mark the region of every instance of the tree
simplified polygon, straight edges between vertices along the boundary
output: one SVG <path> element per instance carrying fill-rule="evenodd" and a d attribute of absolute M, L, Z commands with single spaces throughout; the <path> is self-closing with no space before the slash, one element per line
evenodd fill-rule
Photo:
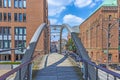
<path fill-rule="evenodd" d="M 76 48 L 72 39 L 70 38 L 67 43 L 66 45 L 66 49 L 70 51 L 76 52 Z"/>

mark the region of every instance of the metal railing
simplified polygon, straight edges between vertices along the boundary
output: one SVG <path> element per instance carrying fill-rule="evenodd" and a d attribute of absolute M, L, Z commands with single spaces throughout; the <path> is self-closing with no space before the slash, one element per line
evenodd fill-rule
<path fill-rule="evenodd" d="M 22 60 L 21 63 L 21 65 L 14 69 L 4 75 L 0 77 L 0 80 L 7 80 L 7 79 L 11 74 L 15 73 L 16 76 L 15 76 L 14 80 L 32 80 L 32 66 L 31 61 L 36 57 L 33 57 L 34 52 L 38 41 L 41 35 L 43 30 L 46 28 L 47 28 L 47 24 L 43 23 L 38 27 L 38 28 L 34 34 L 26 50 Z"/>
<path fill-rule="evenodd" d="M 33 73 L 31 73 L 32 67 L 32 61 L 37 57 L 41 55 L 39 54 L 36 55 L 31 59 L 27 61 L 26 62 L 21 64 L 17 67 L 13 69 L 5 74 L 4 73 L 1 77 L 0 75 L 0 80 L 9 80 L 9 76 L 15 73 L 16 72 L 20 73 L 19 74 L 19 80 L 23 80 L 21 78 L 22 74 L 21 69 L 25 67 L 26 66 L 28 66 L 27 74 L 24 79 L 26 80 L 30 80 L 31 75 L 29 75 Z M 12 80 L 14 80 L 15 76 L 14 77 L 13 75 Z"/>
<path fill-rule="evenodd" d="M 97 65 L 91 61 L 90 61 L 83 59 L 79 58 L 81 57 L 78 58 L 79 55 L 73 54 L 76 56 L 69 56 L 72 58 L 76 61 L 81 70 L 83 74 L 83 78 L 86 80 L 93 80 L 91 79 L 90 79 L 88 71 L 89 67 L 88 69 L 88 65 L 94 67 L 96 75 L 95 74 L 96 78 L 95 80 L 120 80 L 120 74 L 110 70 L 106 68 L 100 67 L 102 66 Z M 92 70 L 91 73 L 92 74 L 93 74 Z"/>
<path fill-rule="evenodd" d="M 0 50 L 0 53 L 3 52 L 9 51 L 22 49 L 27 49 L 25 47 L 23 48 L 12 48 L 8 49 Z"/>
<path fill-rule="evenodd" d="M 96 74 L 96 80 L 120 80 L 120 74 L 117 73 L 107 69 L 108 68 L 104 68 L 100 66 L 95 64 L 90 61 L 82 59 L 82 62 L 85 67 L 85 73 L 84 71 L 85 77 L 86 79 L 84 80 L 88 80 L 89 78 L 87 70 L 88 72 L 88 65 L 89 65 L 95 68 Z M 92 75 L 92 70 L 91 73 Z"/>

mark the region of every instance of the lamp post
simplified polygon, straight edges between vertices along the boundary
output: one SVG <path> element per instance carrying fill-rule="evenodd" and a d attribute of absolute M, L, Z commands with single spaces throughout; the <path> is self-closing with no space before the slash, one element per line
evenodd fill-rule
<path fill-rule="evenodd" d="M 107 57 L 106 62 L 106 66 L 108 70 L 109 64 L 109 49 L 110 45 L 109 41 L 111 37 L 110 32 L 113 27 L 116 23 L 118 23 L 119 20 L 120 22 L 120 19 L 118 19 L 113 23 L 115 24 L 109 25 L 108 24 L 108 28 L 102 28 L 102 31 L 103 29 L 106 33 L 106 39 L 107 47 L 106 45 L 107 49 L 105 50 L 107 50 L 106 55 Z M 108 77 L 109 79 L 109 74 L 107 74 L 107 80 L 109 80 Z"/>
<path fill-rule="evenodd" d="M 105 47 L 107 47 L 106 51 L 107 49 L 106 54 L 107 58 L 106 65 L 107 69 L 109 65 L 109 49 L 110 45 L 109 41 L 111 37 L 110 32 L 113 27 L 116 23 L 118 23 L 119 20 L 120 22 L 120 19 L 118 19 L 113 23 L 115 24 L 109 25 L 108 24 L 108 28 L 102 28 L 102 31 L 103 29 L 106 33 L 106 40 L 107 46 Z"/>

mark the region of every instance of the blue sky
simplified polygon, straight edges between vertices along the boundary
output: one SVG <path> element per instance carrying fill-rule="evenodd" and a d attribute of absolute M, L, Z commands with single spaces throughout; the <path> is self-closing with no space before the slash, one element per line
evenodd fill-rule
<path fill-rule="evenodd" d="M 50 22 L 50 23 L 54 25 L 55 24 L 59 24 L 57 25 L 61 24 L 66 23 L 70 25 L 72 27 L 78 25 L 79 25 L 93 13 L 100 4 L 101 6 L 101 3 L 105 0 L 48 0 L 48 14 Z M 66 34 L 65 32 L 64 34 Z"/>

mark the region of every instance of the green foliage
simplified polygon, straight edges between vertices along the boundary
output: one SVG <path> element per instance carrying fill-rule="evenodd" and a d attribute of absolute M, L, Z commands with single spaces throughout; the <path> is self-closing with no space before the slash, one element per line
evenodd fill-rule
<path fill-rule="evenodd" d="M 0 62 L 0 64 L 20 64 L 22 62 Z"/>
<path fill-rule="evenodd" d="M 66 49 L 70 51 L 76 52 L 76 48 L 72 39 L 69 39 L 66 45 Z"/>

